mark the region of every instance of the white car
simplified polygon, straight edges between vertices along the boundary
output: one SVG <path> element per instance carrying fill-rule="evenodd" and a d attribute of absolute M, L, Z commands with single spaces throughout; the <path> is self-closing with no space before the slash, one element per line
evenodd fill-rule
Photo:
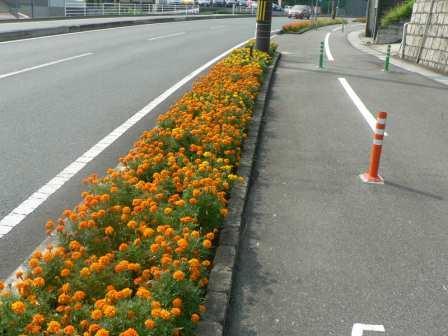
<path fill-rule="evenodd" d="M 213 6 L 225 6 L 225 0 L 213 0 Z"/>
<path fill-rule="evenodd" d="M 211 0 L 198 0 L 197 3 L 200 6 L 211 6 Z"/>
<path fill-rule="evenodd" d="M 225 5 L 228 7 L 232 7 L 233 5 L 237 5 L 237 1 L 235 0 L 225 0 Z"/>

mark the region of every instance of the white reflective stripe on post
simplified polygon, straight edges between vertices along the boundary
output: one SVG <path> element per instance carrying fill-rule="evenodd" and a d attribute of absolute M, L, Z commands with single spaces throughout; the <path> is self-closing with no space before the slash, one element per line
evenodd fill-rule
<path fill-rule="evenodd" d="M 377 119 L 377 123 L 380 124 L 384 125 L 386 121 L 386 119 Z"/>
<path fill-rule="evenodd" d="M 379 135 L 384 135 L 385 131 L 384 129 L 376 128 L 375 133 Z"/>
<path fill-rule="evenodd" d="M 383 141 L 383 140 L 374 139 L 373 142 L 374 145 L 382 145 Z"/>

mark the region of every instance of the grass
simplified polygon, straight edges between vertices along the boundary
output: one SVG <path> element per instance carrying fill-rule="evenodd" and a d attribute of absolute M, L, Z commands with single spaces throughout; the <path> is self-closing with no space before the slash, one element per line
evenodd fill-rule
<path fill-rule="evenodd" d="M 360 18 L 356 18 L 352 21 L 355 22 L 361 23 L 365 23 L 367 22 L 367 18 L 365 17 L 358 17 Z"/>
<path fill-rule="evenodd" d="M 412 12 L 413 6 L 415 2 L 415 0 L 406 0 L 405 2 L 401 4 L 394 7 L 387 12 L 381 20 L 381 27 L 386 27 L 392 24 L 397 23 L 401 21 L 410 19 Z"/>

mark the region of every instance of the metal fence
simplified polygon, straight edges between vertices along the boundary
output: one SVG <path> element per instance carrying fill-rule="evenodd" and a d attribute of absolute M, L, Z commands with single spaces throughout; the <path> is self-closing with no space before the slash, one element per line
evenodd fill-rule
<path fill-rule="evenodd" d="M 171 14 L 190 15 L 199 14 L 199 6 L 195 5 L 171 4 L 143 4 L 121 3 L 94 3 L 72 2 L 66 1 L 64 11 L 66 17 L 93 16 L 128 16 L 156 14 Z"/>

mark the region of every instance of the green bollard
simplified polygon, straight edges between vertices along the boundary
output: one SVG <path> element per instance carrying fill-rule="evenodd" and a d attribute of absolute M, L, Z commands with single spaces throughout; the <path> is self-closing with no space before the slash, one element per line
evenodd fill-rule
<path fill-rule="evenodd" d="M 388 72 L 389 71 L 390 57 L 391 49 L 391 45 L 389 45 L 388 44 L 386 57 L 385 61 L 384 70 Z"/>
<path fill-rule="evenodd" d="M 324 50 L 324 42 L 321 42 L 320 47 L 319 65 L 319 68 L 322 69 L 323 67 L 323 58 L 324 54 L 323 56 Z"/>

